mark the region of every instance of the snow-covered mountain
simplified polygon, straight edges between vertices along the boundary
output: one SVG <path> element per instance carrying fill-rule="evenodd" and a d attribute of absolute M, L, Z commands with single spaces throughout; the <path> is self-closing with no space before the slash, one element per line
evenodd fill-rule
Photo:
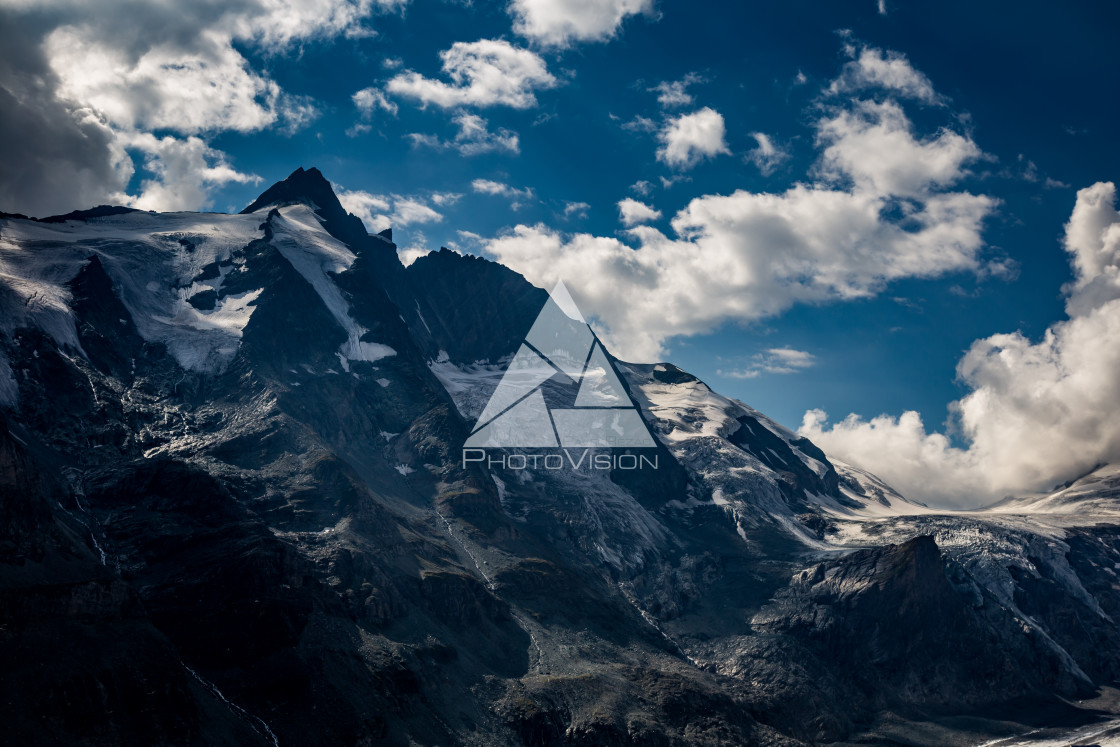
<path fill-rule="evenodd" d="M 1120 678 L 1119 468 L 1106 466 L 1052 494 L 1012 499 L 982 511 L 944 512 L 909 501 L 873 475 L 835 460 L 746 404 L 723 397 L 672 364 L 610 363 L 656 440 L 657 469 L 520 469 L 463 462 L 460 450 L 549 294 L 499 264 L 443 250 L 401 266 L 390 232 L 372 236 L 344 210 L 319 171 L 299 169 L 237 215 L 144 212 L 107 207 L 41 220 L 0 214 L 0 662 L 0 708 L 8 734 L 21 743 L 176 744 L 792 744 L 906 738 L 913 744 L 978 743 L 1059 720 L 1089 722 L 1097 714 L 1062 703 L 1091 696 Z"/>

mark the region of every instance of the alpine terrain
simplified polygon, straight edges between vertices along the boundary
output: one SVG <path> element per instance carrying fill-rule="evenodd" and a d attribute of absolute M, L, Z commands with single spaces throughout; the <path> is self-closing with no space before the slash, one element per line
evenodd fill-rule
<path fill-rule="evenodd" d="M 910 502 L 873 475 L 836 460 L 746 404 L 726 398 L 672 364 L 636 365 L 614 359 L 573 309 L 500 264 L 442 249 L 403 267 L 389 231 L 374 235 L 344 210 L 320 171 L 298 169 L 238 214 L 154 213 L 107 206 L 40 219 L 0 213 L 0 718 L 7 743 L 32 745 L 763 745 L 1105 743 L 1120 725 L 1120 465 L 1106 465 L 1048 494 L 1013 497 L 982 511 L 945 512 Z M 600 451 L 618 458 L 533 462 L 534 448 L 492 448 L 498 437 L 475 429 L 542 311 L 553 304 L 566 330 L 591 348 L 631 442 Z M 586 355 L 577 367 L 531 378 L 542 407 L 577 412 L 586 402 L 575 383 Z"/>

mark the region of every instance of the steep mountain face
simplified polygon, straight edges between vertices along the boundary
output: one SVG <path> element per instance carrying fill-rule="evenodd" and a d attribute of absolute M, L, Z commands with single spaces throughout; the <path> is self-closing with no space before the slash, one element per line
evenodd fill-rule
<path fill-rule="evenodd" d="M 172 744 L 792 744 L 878 738 L 919 722 L 930 745 L 1013 733 L 1059 697 L 1082 697 L 1120 677 L 1120 589 L 1115 472 L 1105 468 L 1056 494 L 1011 501 L 987 511 L 949 514 L 908 502 L 872 475 L 838 462 L 745 404 L 729 400 L 671 364 L 635 365 L 611 359 L 627 395 L 655 436 L 657 469 L 524 469 L 462 460 L 461 448 L 548 295 L 502 265 L 442 250 L 402 267 L 389 234 L 369 235 L 342 207 L 319 171 L 299 169 L 237 215 L 144 212 L 104 207 L 46 220 L 0 217 L 0 660 L 0 716 L 23 743 Z"/>

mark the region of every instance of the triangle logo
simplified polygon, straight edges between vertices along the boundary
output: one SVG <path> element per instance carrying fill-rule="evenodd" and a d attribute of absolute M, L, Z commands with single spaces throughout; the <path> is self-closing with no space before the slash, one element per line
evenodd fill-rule
<path fill-rule="evenodd" d="M 561 281 L 555 287 L 489 400 L 464 446 L 477 448 L 600 447 L 652 448 L 656 444 L 638 410 L 627 394 L 613 365 Z M 558 387 L 578 385 L 573 407 L 550 407 L 546 402 L 544 386 L 554 380 Z"/>

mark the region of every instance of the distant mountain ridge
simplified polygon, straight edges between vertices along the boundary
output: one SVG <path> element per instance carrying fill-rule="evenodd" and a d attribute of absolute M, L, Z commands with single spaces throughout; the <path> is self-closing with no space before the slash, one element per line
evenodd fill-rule
<path fill-rule="evenodd" d="M 320 171 L 300 168 L 236 215 L 149 212 L 103 207 L 40 221 L 0 215 L 0 673 L 0 711 L 11 739 L 36 744 L 793 744 L 892 739 L 911 726 L 914 744 L 977 743 L 1062 718 L 1085 721 L 1099 715 L 1065 705 L 1120 680 L 1120 538 L 1116 468 L 1106 467 L 1051 495 L 1018 498 L 980 512 L 944 512 L 910 502 L 873 475 L 830 458 L 815 445 L 671 364 L 612 363 L 657 442 L 658 470 L 506 470 L 462 462 L 462 446 L 549 294 L 498 263 L 441 249 L 403 267 L 389 235 L 372 235 L 344 209 Z"/>

